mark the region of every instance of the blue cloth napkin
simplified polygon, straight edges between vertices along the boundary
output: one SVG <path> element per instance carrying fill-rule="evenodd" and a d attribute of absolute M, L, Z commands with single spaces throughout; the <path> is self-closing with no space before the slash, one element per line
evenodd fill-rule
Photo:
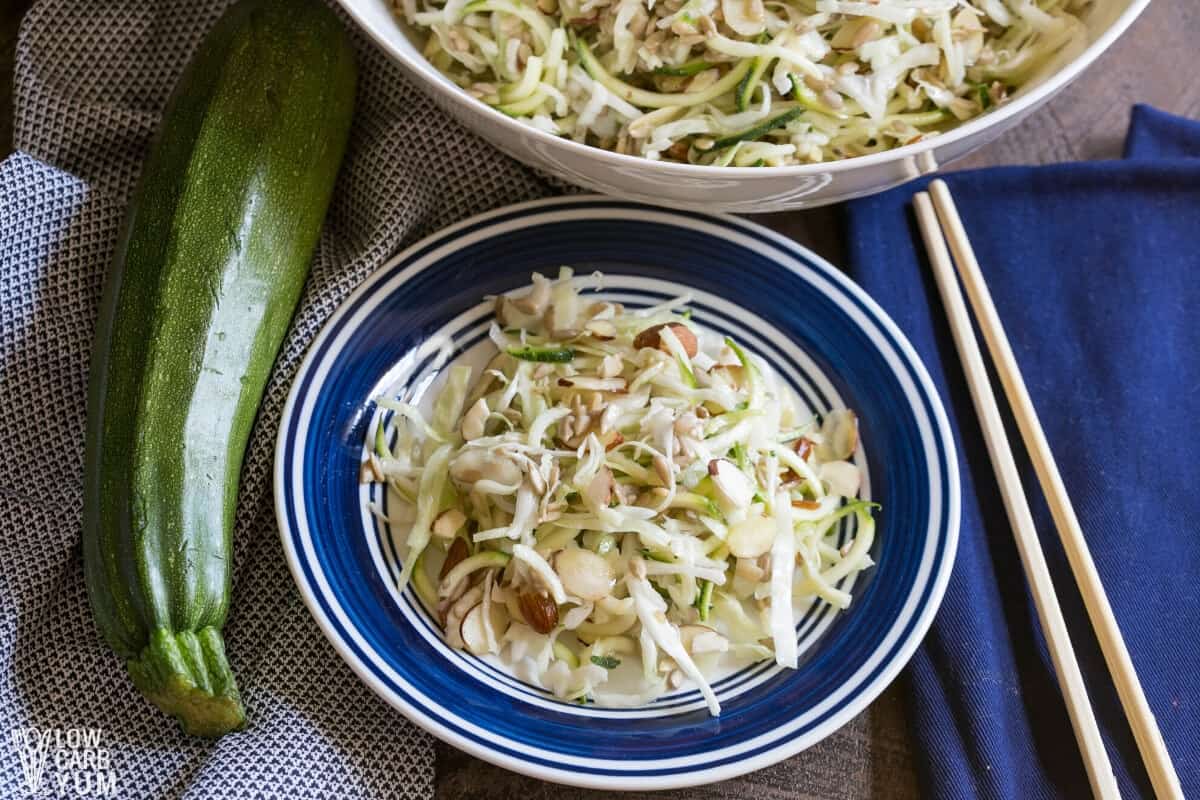
<path fill-rule="evenodd" d="M 1137 106 L 1122 161 L 992 169 L 946 175 L 1046 431 L 1132 657 L 1187 794 L 1200 797 L 1200 445 L 1200 133 L 1200 124 Z M 957 432 L 963 488 L 963 516 L 956 565 L 940 613 L 905 676 L 924 795 L 935 798 L 1089 797 L 1087 779 L 1032 605 L 975 414 L 911 211 L 910 200 L 925 180 L 847 205 L 845 221 L 851 275 L 897 320 L 927 364 Z M 1124 797 L 1154 796 L 1031 467 L 1010 419 L 1009 429 L 1055 583 Z"/>

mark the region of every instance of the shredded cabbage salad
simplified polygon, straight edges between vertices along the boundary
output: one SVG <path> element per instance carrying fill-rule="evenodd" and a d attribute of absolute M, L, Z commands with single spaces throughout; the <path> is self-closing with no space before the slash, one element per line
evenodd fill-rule
<path fill-rule="evenodd" d="M 521 677 L 564 698 L 613 706 L 639 705 L 686 683 L 700 689 L 713 715 L 721 709 L 708 681 L 720 664 L 773 659 L 783 667 L 797 667 L 796 612 L 819 600 L 843 610 L 852 602 L 840 581 L 872 564 L 873 504 L 857 499 L 862 476 L 852 458 L 858 446 L 858 419 L 846 408 L 814 416 L 777 375 L 731 339 L 718 337 L 690 320 L 687 295 L 651 308 L 627 309 L 581 292 L 602 282 L 598 274 L 578 279 L 565 267 L 555 281 L 536 274 L 527 293 L 497 297 L 490 337 L 497 351 L 478 377 L 468 365 L 452 365 L 428 419 L 417 406 L 387 397 L 375 398 L 379 407 L 395 412 L 372 429 L 361 477 L 391 491 L 387 522 L 408 532 L 400 588 L 410 583 L 443 623 L 448 643 L 476 654 L 497 654 Z M 857 516 L 852 539 L 839 545 L 839 520 Z"/>
<path fill-rule="evenodd" d="M 474 97 L 535 128 L 619 153 L 700 165 L 779 166 L 843 159 L 886 150 L 938 134 L 1001 103 L 1055 55 L 1086 40 L 1080 17 L 1092 0 L 392 0 L 398 15 L 424 38 L 424 55 Z"/>

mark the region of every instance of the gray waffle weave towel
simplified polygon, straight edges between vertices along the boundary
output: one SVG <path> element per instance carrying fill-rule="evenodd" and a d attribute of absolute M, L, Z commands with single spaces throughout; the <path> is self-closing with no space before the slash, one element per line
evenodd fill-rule
<path fill-rule="evenodd" d="M 278 419 L 294 370 L 320 325 L 352 288 L 400 247 L 474 212 L 551 192 L 551 186 L 450 122 L 359 36 L 360 89 L 352 142 L 306 291 L 266 394 L 242 475 L 236 538 L 234 595 L 226 642 L 250 717 L 250 730 L 213 743 L 191 739 L 135 693 L 118 659 L 99 641 L 87 607 L 80 556 L 82 450 L 88 358 L 98 297 L 127 200 L 164 101 L 186 60 L 228 0 L 42 0 L 23 21 L 17 53 L 15 146 L 19 151 L 0 164 L 0 737 L 0 797 L 28 797 L 28 773 L 12 740 L 12 730 L 102 728 L 98 747 L 111 762 L 106 775 L 120 797 L 429 797 L 433 789 L 432 741 L 360 684 L 320 634 L 291 583 L 272 516 L 270 468 Z M 58 763 L 52 749 L 41 777 L 41 796 L 54 796 L 60 776 L 76 780 L 88 770 Z"/>

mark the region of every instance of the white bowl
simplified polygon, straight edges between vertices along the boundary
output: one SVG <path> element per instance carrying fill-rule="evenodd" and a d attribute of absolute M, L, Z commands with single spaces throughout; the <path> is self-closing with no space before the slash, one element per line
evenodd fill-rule
<path fill-rule="evenodd" d="M 862 157 L 821 164 L 757 168 L 707 167 L 649 160 L 602 150 L 548 134 L 515 121 L 465 93 L 437 70 L 420 54 L 391 10 L 388 0 L 337 0 L 375 42 L 404 67 L 413 80 L 440 108 L 501 150 L 527 164 L 584 187 L 628 199 L 688 209 L 758 213 L 819 206 L 876 193 L 934 170 L 999 136 L 1057 94 L 1114 42 L 1151 0 L 1096 0 L 1086 17 L 1087 43 L 1061 59 L 1015 94 L 1011 101 L 946 133 L 901 148 Z"/>

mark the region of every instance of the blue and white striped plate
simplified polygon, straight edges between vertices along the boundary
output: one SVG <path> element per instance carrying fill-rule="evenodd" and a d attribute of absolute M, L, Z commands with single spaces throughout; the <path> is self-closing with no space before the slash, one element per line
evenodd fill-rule
<path fill-rule="evenodd" d="M 325 634 L 363 681 L 413 721 L 458 748 L 515 771 L 558 782 L 605 789 L 657 789 L 713 782 L 769 765 L 813 744 L 858 714 L 896 677 L 931 624 L 951 569 L 959 522 L 959 485 L 952 437 L 936 393 L 912 348 L 878 306 L 829 264 L 780 235 L 741 219 L 667 211 L 594 196 L 527 203 L 479 216 L 434 235 L 400 254 L 365 281 L 332 317 L 313 345 L 297 375 L 284 412 L 276 453 L 275 497 L 283 545 L 299 591 Z M 637 709 L 608 709 L 566 703 L 510 674 L 498 661 L 446 648 L 436 623 L 411 590 L 395 591 L 401 537 L 367 510 L 367 503 L 387 500 L 357 481 L 366 436 L 380 412 L 370 399 L 387 390 L 418 404 L 435 393 L 447 359 L 481 360 L 491 308 L 482 297 L 525 286 L 533 270 L 553 275 L 561 264 L 606 273 L 603 295 L 636 307 L 692 291 L 695 322 L 738 339 L 773 365 L 815 412 L 846 405 L 858 412 L 865 449 L 856 455 L 868 476 L 863 491 L 883 505 L 872 555 L 878 565 L 842 585 L 854 593 L 852 608 L 837 615 L 820 603 L 800 614 L 797 634 L 802 654 L 799 670 L 782 670 L 767 662 L 728 673 L 716 682 L 723 713 L 711 718 L 690 686 Z"/>

